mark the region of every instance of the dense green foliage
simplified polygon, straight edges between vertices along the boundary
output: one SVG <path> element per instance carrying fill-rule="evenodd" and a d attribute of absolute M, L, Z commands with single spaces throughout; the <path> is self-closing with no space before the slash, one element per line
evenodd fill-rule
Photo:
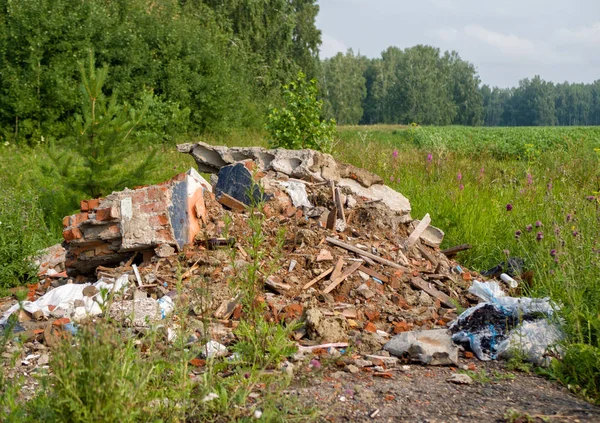
<path fill-rule="evenodd" d="M 37 194 L 31 189 L 27 188 L 19 192 L 2 184 L 0 188 L 0 289 L 18 286 L 30 282 L 37 282 L 37 270 L 30 260 L 36 254 L 38 250 L 44 248 L 52 243 L 52 237 L 45 225 L 43 213 L 38 204 Z"/>
<path fill-rule="evenodd" d="M 258 125 L 273 88 L 289 80 L 302 68 L 314 67 L 321 33 L 313 25 L 318 8 L 312 0 L 232 2 L 170 0 L 157 3 L 146 0 L 119 0 L 108 2 L 97 0 L 74 2 L 67 0 L 0 0 L 0 137 L 4 142 L 37 144 L 52 137 L 60 139 L 69 132 L 73 116 L 79 109 L 79 78 L 77 62 L 86 58 L 91 50 L 95 52 L 98 65 L 110 65 L 111 75 L 106 82 L 107 92 L 131 103 L 141 100 L 146 90 L 155 97 L 146 123 L 152 129 L 161 129 L 167 136 L 175 131 L 214 132 Z"/>
<path fill-rule="evenodd" d="M 285 106 L 281 108 L 271 107 L 268 114 L 266 128 L 270 134 L 270 146 L 274 148 L 301 149 L 308 148 L 329 153 L 333 147 L 333 139 L 336 129 L 334 120 L 321 120 L 322 101 L 317 99 L 317 84 L 315 79 L 306 82 L 306 76 L 300 72 L 296 80 L 283 86 L 283 98 Z"/>

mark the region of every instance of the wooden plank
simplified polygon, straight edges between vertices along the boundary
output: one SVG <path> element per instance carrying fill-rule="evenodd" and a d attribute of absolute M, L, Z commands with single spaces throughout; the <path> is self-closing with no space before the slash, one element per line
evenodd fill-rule
<path fill-rule="evenodd" d="M 330 279 L 333 280 L 337 278 L 341 275 L 341 272 L 344 262 L 343 258 L 339 258 L 338 261 L 335 266 L 332 274 L 331 275 Z"/>
<path fill-rule="evenodd" d="M 386 276 L 375 271 L 375 270 L 368 268 L 364 266 L 360 266 L 358 270 L 363 272 L 371 276 L 380 280 L 385 283 L 389 283 L 389 278 Z"/>
<path fill-rule="evenodd" d="M 427 228 L 431 222 L 430 215 L 427 213 L 414 230 L 409 237 L 406 243 L 406 252 L 414 245 L 424 232 Z"/>
<path fill-rule="evenodd" d="M 424 291 L 428 294 L 437 299 L 442 303 L 448 307 L 453 309 L 456 308 L 456 302 L 452 300 L 449 296 L 442 292 L 438 290 L 422 279 L 418 277 L 414 277 L 416 278 L 411 278 L 411 284 L 416 287 Z"/>
<path fill-rule="evenodd" d="M 326 225 L 327 229 L 334 231 L 335 231 L 337 216 L 337 208 L 335 205 L 330 212 L 328 216 Z"/>
<path fill-rule="evenodd" d="M 319 275 L 303 286 L 303 290 L 305 290 L 309 288 L 319 281 L 323 279 L 328 275 L 333 272 L 334 268 L 335 267 L 330 267 L 330 268 L 323 272 Z"/>
<path fill-rule="evenodd" d="M 401 269 L 406 270 L 406 268 L 396 263 L 375 255 L 367 252 L 349 244 L 347 244 L 334 238 L 329 237 L 325 240 L 332 244 L 350 251 L 362 256 L 366 257 L 377 262 L 397 269 Z"/>
<path fill-rule="evenodd" d="M 362 264 L 362 262 L 358 262 L 356 263 L 355 263 L 351 266 L 340 276 L 336 279 L 332 281 L 332 283 L 322 292 L 326 294 L 330 292 L 334 289 L 342 282 L 348 277 L 356 271 Z"/>
<path fill-rule="evenodd" d="M 344 211 L 344 207 L 341 200 L 341 193 L 339 188 L 335 188 L 335 203 L 338 210 L 337 217 L 343 220 L 345 224 L 346 223 L 346 219 Z"/>
<path fill-rule="evenodd" d="M 468 249 L 472 248 L 470 244 L 462 244 L 457 246 L 446 249 L 440 252 L 448 257 L 451 257 L 462 251 L 468 250 Z"/>

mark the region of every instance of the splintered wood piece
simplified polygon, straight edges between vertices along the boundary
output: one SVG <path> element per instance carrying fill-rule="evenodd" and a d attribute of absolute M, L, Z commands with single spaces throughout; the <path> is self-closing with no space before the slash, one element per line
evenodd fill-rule
<path fill-rule="evenodd" d="M 344 263 L 343 258 L 340 257 L 334 268 L 333 272 L 331 275 L 330 280 L 334 280 L 335 279 L 341 275 L 341 271 Z"/>
<path fill-rule="evenodd" d="M 339 188 L 335 188 L 335 203 L 338 211 L 337 216 L 338 218 L 343 220 L 345 224 L 346 222 L 345 214 L 344 212 L 344 208 L 341 199 L 341 193 Z"/>
<path fill-rule="evenodd" d="M 363 272 L 371 276 L 380 280 L 385 283 L 389 282 L 389 278 L 386 276 L 377 272 L 374 270 L 364 266 L 360 266 L 358 270 Z"/>
<path fill-rule="evenodd" d="M 322 292 L 325 294 L 329 293 L 348 277 L 354 273 L 361 266 L 363 262 L 361 261 L 362 262 L 357 262 L 355 263 L 351 266 L 340 276 L 332 281 L 332 283 Z"/>
<path fill-rule="evenodd" d="M 330 268 L 323 272 L 319 275 L 303 286 L 303 290 L 305 290 L 309 288 L 319 281 L 323 279 L 328 275 L 333 272 L 334 268 L 335 267 L 330 267 Z"/>
<path fill-rule="evenodd" d="M 463 244 L 443 250 L 440 252 L 450 258 L 451 257 L 462 251 L 463 251 L 467 250 L 471 248 L 471 244 Z"/>
<path fill-rule="evenodd" d="M 449 296 L 442 292 L 438 290 L 422 279 L 418 277 L 414 277 L 416 278 L 411 278 L 411 284 L 420 289 L 424 291 L 428 294 L 437 299 L 445 305 L 452 309 L 456 308 L 456 303 Z"/>
<path fill-rule="evenodd" d="M 291 289 L 291 286 L 277 281 L 272 277 L 270 277 L 265 281 L 265 285 L 270 288 L 276 292 L 280 294 L 283 294 Z"/>
<path fill-rule="evenodd" d="M 414 245 L 431 223 L 431 219 L 429 214 L 427 213 L 414 230 L 409 237 L 406 243 L 407 251 Z"/>
<path fill-rule="evenodd" d="M 399 248 L 397 251 L 401 263 L 407 266 L 411 265 L 407 258 Z"/>
<path fill-rule="evenodd" d="M 335 231 L 337 216 L 337 208 L 338 207 L 334 206 L 328 215 L 326 227 L 330 230 Z"/>
<path fill-rule="evenodd" d="M 434 268 L 437 268 L 438 264 L 438 261 L 427 251 L 425 247 L 423 247 L 420 243 L 416 243 L 416 247 L 423 256 L 431 263 Z"/>
<path fill-rule="evenodd" d="M 405 270 L 406 268 L 396 263 L 375 255 L 367 252 L 349 244 L 343 242 L 331 237 L 327 237 L 326 241 L 332 244 L 345 249 L 349 251 L 353 252 L 361 256 L 363 256 L 380 263 L 397 269 L 401 269 Z"/>

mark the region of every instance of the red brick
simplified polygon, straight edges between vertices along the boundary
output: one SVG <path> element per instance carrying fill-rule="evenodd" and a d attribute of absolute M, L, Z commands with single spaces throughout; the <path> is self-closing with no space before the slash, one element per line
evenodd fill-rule
<path fill-rule="evenodd" d="M 466 352 L 465 350 L 464 355 L 466 359 L 470 359 L 474 358 L 474 356 L 473 352 L 467 351 Z"/>
<path fill-rule="evenodd" d="M 80 203 L 80 210 L 83 212 L 89 211 L 89 205 L 87 200 L 81 200 Z"/>
<path fill-rule="evenodd" d="M 470 273 L 468 272 L 463 272 L 462 275 L 463 280 L 466 281 L 471 281 L 472 277 Z"/>
<path fill-rule="evenodd" d="M 71 218 L 70 216 L 65 216 L 63 219 L 62 224 L 63 222 L 63 227 L 66 228 L 70 226 Z"/>
<path fill-rule="evenodd" d="M 400 322 L 394 322 L 393 325 L 393 332 L 394 334 L 398 334 L 402 332 L 406 332 L 409 331 L 409 327 L 407 323 L 408 322 L 402 321 Z"/>
<path fill-rule="evenodd" d="M 219 198 L 218 202 L 223 205 L 235 211 L 243 211 L 247 208 L 245 204 L 230 196 L 226 194 L 224 194 Z"/>
<path fill-rule="evenodd" d="M 146 191 L 145 189 L 141 189 L 133 192 L 132 196 L 131 194 L 131 199 L 133 204 L 140 204 L 145 202 L 146 200 Z"/>
<path fill-rule="evenodd" d="M 377 328 L 376 327 L 372 322 L 368 322 L 364 327 L 364 331 L 375 333 L 377 332 Z"/>
<path fill-rule="evenodd" d="M 109 207 L 111 208 L 106 208 L 97 210 L 96 213 L 95 217 L 97 221 L 105 221 L 112 220 L 118 218 L 118 213 L 116 208 L 114 207 Z"/>
<path fill-rule="evenodd" d="M 153 203 L 148 203 L 140 205 L 140 211 L 143 213 L 157 213 L 162 212 L 166 210 L 166 204 L 163 202 L 151 202 Z"/>
<path fill-rule="evenodd" d="M 102 244 L 94 249 L 94 253 L 96 256 L 100 256 L 107 255 L 115 253 L 110 249 L 108 244 Z"/>
<path fill-rule="evenodd" d="M 289 319 L 293 319 L 301 316 L 303 311 L 303 306 L 300 304 L 296 303 L 288 305 L 284 309 L 284 311 Z"/>
<path fill-rule="evenodd" d="M 57 319 L 51 324 L 54 326 L 62 326 L 67 324 L 70 323 L 70 319 L 65 317 Z"/>
<path fill-rule="evenodd" d="M 147 199 L 150 201 L 158 200 L 162 200 L 162 191 L 159 187 L 155 186 L 154 186 L 147 188 Z"/>
<path fill-rule="evenodd" d="M 83 222 L 87 220 L 88 220 L 88 213 L 86 212 L 82 212 L 75 215 L 74 216 L 74 225 L 78 226 Z"/>
<path fill-rule="evenodd" d="M 375 321 L 379 320 L 380 316 L 380 313 L 377 311 L 366 310 L 364 313 L 368 320 L 371 321 Z"/>
<path fill-rule="evenodd" d="M 82 234 L 80 230 L 78 228 L 74 227 L 63 231 L 63 237 L 65 241 L 69 242 L 76 239 L 81 239 L 83 235 Z"/>
<path fill-rule="evenodd" d="M 242 304 L 237 304 L 232 314 L 232 318 L 236 320 L 238 320 L 241 318 L 242 314 L 243 307 Z"/>
<path fill-rule="evenodd" d="M 100 203 L 101 199 L 89 199 L 91 200 L 87 200 L 89 211 L 92 211 L 98 208 Z"/>
<path fill-rule="evenodd" d="M 161 214 L 159 215 L 155 215 L 150 217 L 149 221 L 152 226 L 157 227 L 163 226 L 167 225 L 169 221 L 168 220 L 167 216 L 165 214 Z"/>
<path fill-rule="evenodd" d="M 162 229 L 156 232 L 158 237 L 160 240 L 171 241 L 173 240 L 173 237 L 170 231 L 166 229 Z"/>
<path fill-rule="evenodd" d="M 247 159 L 249 160 L 245 160 L 241 163 L 251 172 L 249 173 L 253 173 L 256 168 L 256 163 L 251 159 Z"/>

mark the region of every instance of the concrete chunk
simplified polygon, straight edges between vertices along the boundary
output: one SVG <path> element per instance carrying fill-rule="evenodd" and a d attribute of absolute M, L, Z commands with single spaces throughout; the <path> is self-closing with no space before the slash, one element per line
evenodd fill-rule
<path fill-rule="evenodd" d="M 405 332 L 395 336 L 384 346 L 384 350 L 395 356 L 400 357 L 406 356 L 412 360 L 431 365 L 456 365 L 458 362 L 458 348 L 454 344 L 448 331 L 443 328 L 438 330 L 432 330 Z"/>

